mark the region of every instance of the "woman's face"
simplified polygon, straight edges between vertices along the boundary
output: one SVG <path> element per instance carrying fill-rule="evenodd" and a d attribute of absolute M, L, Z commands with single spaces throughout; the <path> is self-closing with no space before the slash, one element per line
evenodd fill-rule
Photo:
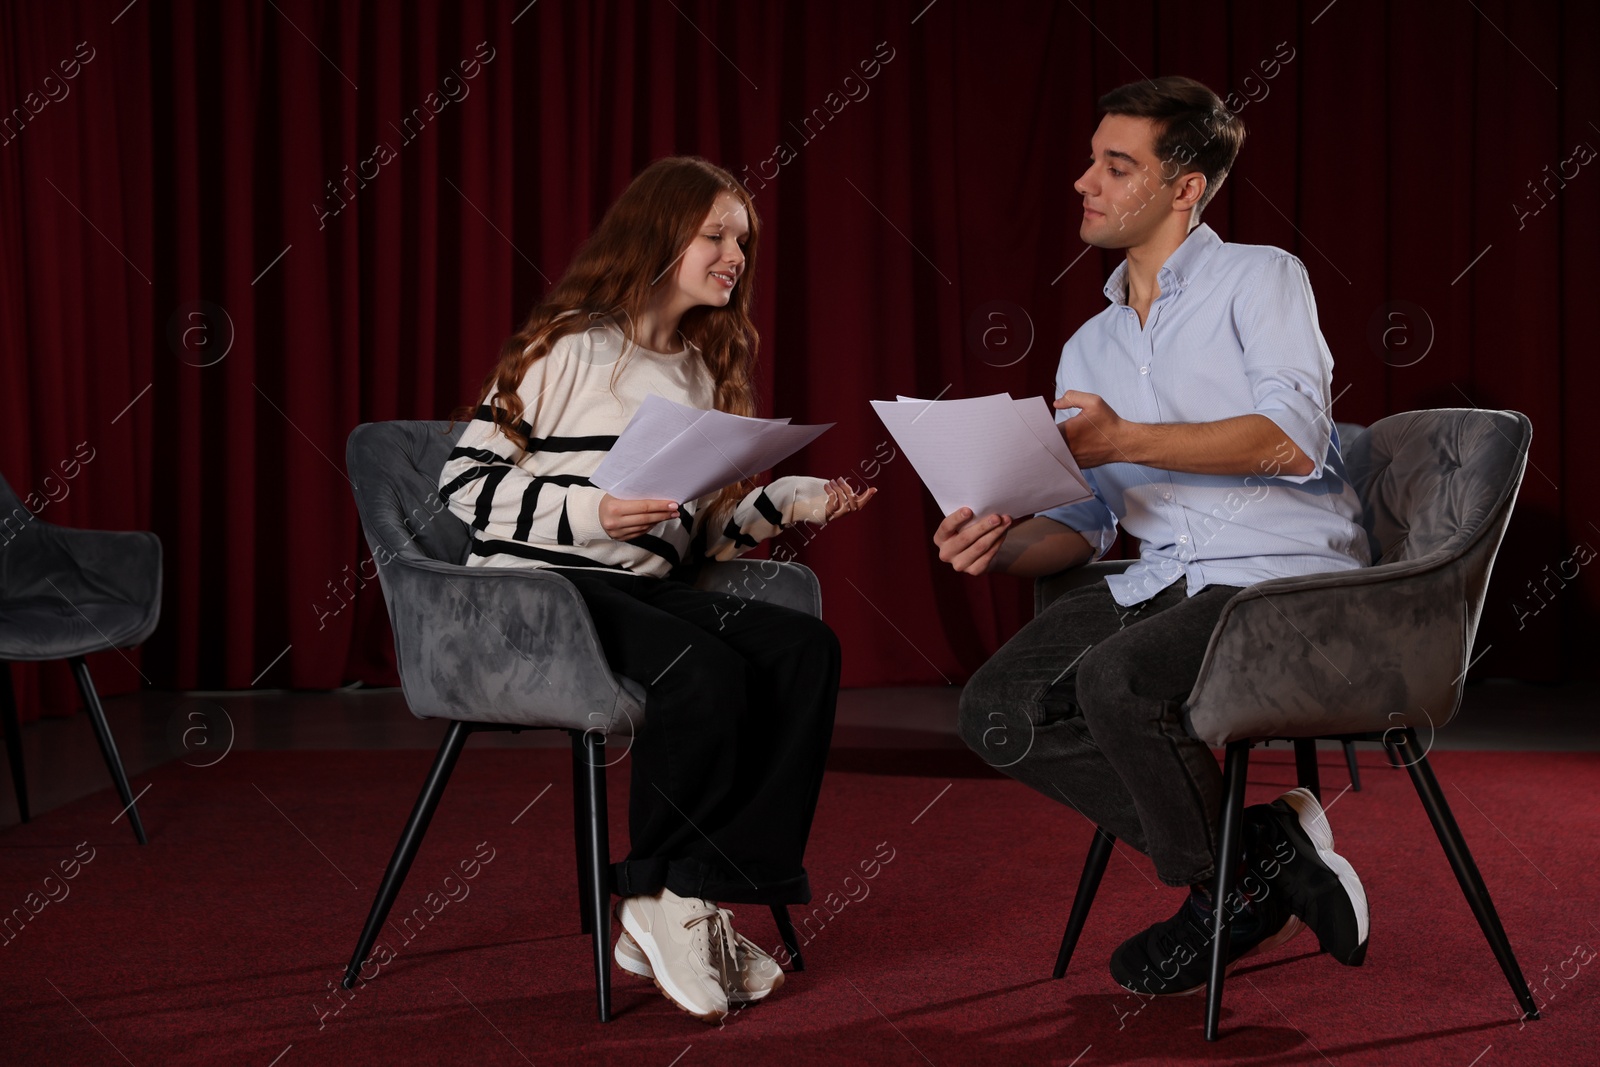
<path fill-rule="evenodd" d="M 741 201 L 728 191 L 718 195 L 705 219 L 682 256 L 676 278 L 679 299 L 685 310 L 697 306 L 723 307 L 729 303 L 735 286 L 739 283 L 745 264 L 744 246 L 749 233 L 749 217 Z"/>

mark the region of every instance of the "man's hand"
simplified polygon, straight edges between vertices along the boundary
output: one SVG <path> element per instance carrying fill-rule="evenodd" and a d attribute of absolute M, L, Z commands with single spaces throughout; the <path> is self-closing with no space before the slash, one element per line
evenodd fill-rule
<path fill-rule="evenodd" d="M 1080 468 L 1090 468 L 1113 462 L 1134 463 L 1177 472 L 1274 478 L 1281 475 L 1304 476 L 1315 471 L 1315 465 L 1273 420 L 1257 412 L 1204 423 L 1141 423 L 1122 419 L 1100 395 L 1068 389 L 1054 403 L 1055 409 L 1077 408 L 1081 411 L 1058 426 Z"/>
<path fill-rule="evenodd" d="M 678 517 L 678 503 L 665 500 L 621 500 L 608 493 L 602 499 L 598 508 L 601 525 L 607 536 L 616 541 L 626 541 L 645 533 L 658 524 Z"/>
<path fill-rule="evenodd" d="M 977 575 L 986 573 L 1003 543 L 1013 520 L 1008 516 L 991 515 L 975 520 L 972 509 L 964 507 L 945 517 L 934 533 L 933 540 L 939 551 L 939 559 L 948 563 L 959 573 Z"/>
<path fill-rule="evenodd" d="M 1134 462 L 1124 450 L 1123 442 L 1130 424 L 1121 418 L 1101 396 L 1069 389 L 1053 403 L 1054 409 L 1079 408 L 1080 413 L 1059 424 L 1059 428 L 1080 468 L 1091 468 L 1113 462 Z"/>
<path fill-rule="evenodd" d="M 841 515 L 859 510 L 865 506 L 877 493 L 876 486 L 859 493 L 853 491 L 846 478 L 838 478 L 826 483 L 827 501 L 825 506 L 824 523 L 830 522 Z"/>

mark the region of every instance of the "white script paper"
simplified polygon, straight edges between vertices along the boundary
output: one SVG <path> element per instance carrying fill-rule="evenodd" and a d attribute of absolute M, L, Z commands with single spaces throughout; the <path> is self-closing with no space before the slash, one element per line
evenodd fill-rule
<path fill-rule="evenodd" d="M 813 441 L 834 424 L 795 426 L 786 419 L 757 419 L 688 407 L 655 395 L 647 396 L 590 480 L 597 487 L 621 499 L 661 499 L 685 503 L 770 468 Z"/>
<path fill-rule="evenodd" d="M 872 401 L 872 406 L 937 502 L 944 515 L 969 506 L 976 516 L 1002 514 L 1019 517 L 1086 499 L 1092 495 L 1054 421 L 1049 407 L 1039 396 L 1015 400 L 1005 393 L 985 397 L 934 402 L 901 397 L 894 401 Z"/>

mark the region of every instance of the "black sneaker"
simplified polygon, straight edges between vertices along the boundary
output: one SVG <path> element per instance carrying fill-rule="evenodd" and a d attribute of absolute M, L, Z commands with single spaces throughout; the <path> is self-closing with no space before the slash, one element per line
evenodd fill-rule
<path fill-rule="evenodd" d="M 1139 994 L 1167 996 L 1195 993 L 1205 988 L 1210 969 L 1213 910 L 1208 894 L 1195 886 L 1176 915 L 1125 941 L 1111 956 L 1110 969 L 1113 977 L 1122 987 Z M 1284 894 L 1268 891 L 1259 901 L 1242 895 L 1233 899 L 1227 971 L 1245 956 L 1287 942 L 1304 926 L 1284 905 Z"/>
<path fill-rule="evenodd" d="M 1318 938 L 1320 946 L 1342 964 L 1356 966 L 1365 961 L 1369 932 L 1368 903 L 1360 880 L 1349 861 L 1333 851 L 1333 833 L 1321 805 L 1308 790 L 1297 787 L 1269 805 L 1257 805 L 1246 809 L 1247 837 L 1252 846 L 1250 865 L 1287 904 L 1290 912 L 1304 920 Z"/>

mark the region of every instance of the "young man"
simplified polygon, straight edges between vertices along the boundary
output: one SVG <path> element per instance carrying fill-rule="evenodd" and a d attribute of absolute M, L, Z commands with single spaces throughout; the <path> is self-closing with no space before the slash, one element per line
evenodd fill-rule
<path fill-rule="evenodd" d="M 1320 331 L 1305 269 L 1297 258 L 1275 247 L 1226 244 L 1199 217 L 1230 170 L 1244 137 L 1243 125 L 1208 88 L 1187 78 L 1167 77 L 1121 87 L 1102 98 L 1089 166 L 1073 187 L 1083 197 L 1082 240 L 1126 255 L 1104 288 L 1110 304 L 1066 342 L 1056 378 L 1060 427 L 1094 491 L 1094 499 L 1020 520 L 963 509 L 946 517 L 933 536 L 941 558 L 962 573 L 1002 572 L 1032 579 L 1100 558 L 1114 541 L 1118 523 L 1141 541 L 1141 557 L 1127 572 L 1061 597 L 1013 638 L 971 679 L 961 699 L 961 730 L 968 744 L 1013 777 L 1060 801 L 1150 856 L 1163 883 L 1189 890 L 1176 915 L 1127 940 L 1111 957 L 1111 975 L 1126 988 L 1153 995 L 1191 992 L 1206 981 L 1222 777 L 1214 754 L 1182 728 L 1181 713 L 1222 607 L 1239 589 L 1270 578 L 1359 567 L 1370 562 L 1356 495 L 1346 480 L 1330 414 L 1332 359 Z M 1365 956 L 1368 908 L 1355 870 L 1336 853 L 1323 811 L 1308 791 L 1246 810 L 1244 893 L 1232 902 L 1231 959 L 1281 943 L 1308 924 L 1340 962 L 1358 965 Z"/>

